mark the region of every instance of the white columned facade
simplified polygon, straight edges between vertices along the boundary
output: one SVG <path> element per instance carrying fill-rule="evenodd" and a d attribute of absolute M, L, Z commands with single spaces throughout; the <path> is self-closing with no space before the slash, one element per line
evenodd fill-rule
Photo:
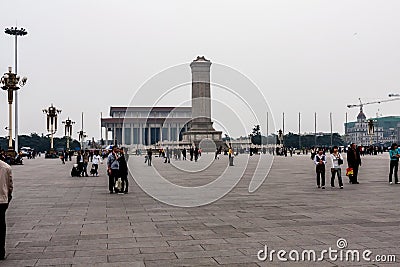
<path fill-rule="evenodd" d="M 147 139 L 148 145 L 151 145 L 151 128 L 149 123 L 148 126 L 148 132 Z"/>
<path fill-rule="evenodd" d="M 106 145 L 108 145 L 108 124 L 106 124 L 105 131 Z"/>
<path fill-rule="evenodd" d="M 143 145 L 142 136 L 142 131 L 143 127 L 142 129 L 142 125 L 143 124 L 139 123 L 139 144 L 142 145 Z"/>
<path fill-rule="evenodd" d="M 120 145 L 126 145 L 125 140 L 125 128 L 123 123 L 121 123 L 121 142 L 122 144 Z"/>
<path fill-rule="evenodd" d="M 134 139 L 134 134 L 135 124 L 130 124 L 132 125 L 131 130 L 131 136 L 130 134 L 131 138 L 131 145 L 134 145 L 135 144 Z"/>
<path fill-rule="evenodd" d="M 113 126 L 113 145 L 116 145 L 117 144 L 116 129 L 116 123 L 114 123 Z"/>

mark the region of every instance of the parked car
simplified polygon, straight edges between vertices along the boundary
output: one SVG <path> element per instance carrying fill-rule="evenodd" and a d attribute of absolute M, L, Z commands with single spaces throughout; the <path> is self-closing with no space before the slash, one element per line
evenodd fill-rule
<path fill-rule="evenodd" d="M 30 152 L 32 155 L 33 149 L 29 147 L 23 147 L 20 149 L 20 153 L 21 157 L 27 157 L 29 154 Z"/>

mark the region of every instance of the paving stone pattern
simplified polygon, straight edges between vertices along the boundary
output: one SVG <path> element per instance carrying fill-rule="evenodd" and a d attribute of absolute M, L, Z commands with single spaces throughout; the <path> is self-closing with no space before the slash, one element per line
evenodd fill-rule
<path fill-rule="evenodd" d="M 314 166 L 308 156 L 296 156 L 292 158 L 275 157 L 269 177 L 253 195 L 248 193 L 249 181 L 258 156 L 251 157 L 244 176 L 236 187 L 226 196 L 214 203 L 198 208 L 178 208 L 161 203 L 144 193 L 130 176 L 130 190 L 128 195 L 109 194 L 104 163 L 100 168 L 100 176 L 79 178 L 70 176 L 72 161 L 63 166 L 59 160 L 38 158 L 24 161 L 26 165 L 13 167 L 15 188 L 14 197 L 7 213 L 7 258 L 0 266 L 249 266 L 387 266 L 374 262 L 335 262 L 328 260 L 316 263 L 304 262 L 260 262 L 255 254 L 266 245 L 271 249 L 300 250 L 309 249 L 322 250 L 331 247 L 336 248 L 337 238 L 346 238 L 349 249 L 371 249 L 374 254 L 395 254 L 400 262 L 400 185 L 388 185 L 388 155 L 365 157 L 360 172 L 359 185 L 350 185 L 344 176 L 344 190 L 329 187 L 329 175 L 327 171 L 327 190 L 316 189 Z M 189 177 L 178 173 L 176 169 L 155 158 L 153 163 L 175 182 L 187 185 L 199 185 L 207 183 L 228 164 L 227 158 L 223 157 L 206 171 Z M 399 266 L 394 262 L 388 266 Z"/>

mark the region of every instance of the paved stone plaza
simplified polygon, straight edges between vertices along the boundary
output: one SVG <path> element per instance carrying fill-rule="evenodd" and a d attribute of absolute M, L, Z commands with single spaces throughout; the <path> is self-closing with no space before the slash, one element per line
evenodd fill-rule
<path fill-rule="evenodd" d="M 265 262 L 260 262 L 255 254 L 266 245 L 271 249 L 299 250 L 312 249 L 319 251 L 331 247 L 335 249 L 338 238 L 346 238 L 349 249 L 371 249 L 374 254 L 395 254 L 400 262 L 400 185 L 389 185 L 387 177 L 388 167 L 387 155 L 363 157 L 363 165 L 360 171 L 359 185 L 350 185 L 344 176 L 344 189 L 330 188 L 328 179 L 327 190 L 316 189 L 313 163 L 307 156 L 276 157 L 269 176 L 257 192 L 248 194 L 249 181 L 258 156 L 251 157 L 249 166 L 239 184 L 226 196 L 212 204 L 196 208 L 179 208 L 160 203 L 142 191 L 130 176 L 130 192 L 126 195 L 109 194 L 104 163 L 101 167 L 101 177 L 72 178 L 69 174 L 73 163 L 62 165 L 59 160 L 44 159 L 25 160 L 25 166 L 13 166 L 15 191 L 12 203 L 7 213 L 7 258 L 0 266 L 218 266 L 385 266 L 381 264 L 361 262 L 357 263 L 323 261 L 318 263 L 305 262 L 301 263 Z M 158 157 L 153 160 L 154 164 L 168 174 L 175 183 L 185 185 L 202 185 L 212 180 L 213 174 L 227 165 L 226 155 L 200 175 L 190 177 L 174 175 L 174 166 L 166 165 Z M 144 158 L 136 158 L 139 163 Z M 143 162 L 143 168 L 148 168 Z"/>

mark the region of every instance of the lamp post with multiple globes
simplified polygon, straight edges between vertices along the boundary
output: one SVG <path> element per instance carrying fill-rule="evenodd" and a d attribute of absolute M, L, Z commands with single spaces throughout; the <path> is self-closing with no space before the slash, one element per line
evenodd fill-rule
<path fill-rule="evenodd" d="M 17 56 L 18 55 L 17 50 L 18 52 L 17 45 L 18 37 L 27 35 L 27 31 L 23 28 L 12 27 L 10 28 L 6 28 L 5 31 L 6 34 L 10 35 L 15 37 L 15 48 L 15 74 L 17 74 L 18 73 L 17 64 L 18 63 Z M 18 108 L 18 91 L 15 91 L 15 141 L 15 149 L 18 153 L 19 144 L 18 146 L 18 113 L 19 115 Z"/>
<path fill-rule="evenodd" d="M 13 158 L 15 158 L 16 154 L 16 153 L 13 147 L 12 136 L 12 108 L 14 92 L 15 92 L 25 85 L 27 81 L 27 77 L 20 78 L 17 74 L 12 72 L 12 67 L 9 67 L 8 72 L 3 75 L 0 80 L 1 88 L 6 91 L 7 91 L 8 96 L 9 114 L 9 124 L 8 128 L 9 134 L 9 139 L 8 150 L 7 154 Z"/>
<path fill-rule="evenodd" d="M 59 110 L 51 104 L 51 106 L 46 109 L 43 109 L 43 114 L 44 112 L 47 116 L 47 130 L 50 134 L 50 143 L 51 143 L 50 147 L 50 151 L 46 153 L 45 157 L 50 158 L 56 157 L 56 155 L 54 151 L 54 144 L 53 139 L 54 135 L 57 131 L 57 118 L 59 113 L 61 113 L 61 110 Z"/>
<path fill-rule="evenodd" d="M 76 123 L 68 118 L 68 119 L 62 122 L 65 126 L 65 135 L 67 140 L 66 143 L 66 151 L 69 152 L 70 148 L 70 143 L 69 141 L 72 135 L 72 125 Z"/>

